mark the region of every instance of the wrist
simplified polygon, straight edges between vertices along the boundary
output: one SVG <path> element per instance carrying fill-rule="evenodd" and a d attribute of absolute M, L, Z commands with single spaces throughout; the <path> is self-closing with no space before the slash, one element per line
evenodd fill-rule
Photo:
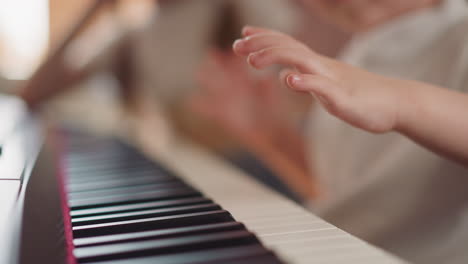
<path fill-rule="evenodd" d="M 413 81 L 405 80 L 396 80 L 395 87 L 397 87 L 397 105 L 395 122 L 393 130 L 402 134 L 406 134 L 409 128 L 414 122 L 414 116 L 417 115 L 417 100 L 415 100 L 417 96 L 418 90 L 417 82 Z"/>

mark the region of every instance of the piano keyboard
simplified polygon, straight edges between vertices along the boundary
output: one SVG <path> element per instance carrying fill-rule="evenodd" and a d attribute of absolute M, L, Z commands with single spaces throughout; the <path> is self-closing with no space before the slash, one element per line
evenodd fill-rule
<path fill-rule="evenodd" d="M 284 263 L 301 264 L 382 263 L 395 264 L 404 262 L 338 229 L 261 185 L 231 166 L 190 144 L 179 142 L 165 152 L 151 144 L 136 144 L 147 153 L 142 154 L 134 148 L 115 140 L 92 137 L 80 134 L 68 133 L 61 147 L 59 163 L 54 157 L 57 149 L 55 136 L 45 129 L 47 124 L 27 113 L 21 104 L 11 105 L 1 118 L 13 123 L 9 131 L 0 132 L 1 155 L 0 162 L 0 264 L 27 264 L 38 263 L 59 264 L 90 263 L 129 263 L 194 264 Z"/>
<path fill-rule="evenodd" d="M 264 247 L 255 235 L 218 204 L 201 193 L 168 170 L 149 160 L 133 148 L 114 140 L 106 140 L 76 135 L 65 139 L 62 161 L 64 171 L 66 196 L 69 212 L 72 235 L 70 243 L 72 247 L 72 261 L 79 263 L 156 263 L 179 264 L 230 263 L 234 264 L 251 263 L 282 263 L 272 252 Z"/>
<path fill-rule="evenodd" d="M 144 150 L 148 156 L 160 161 L 178 174 L 187 182 L 210 197 L 246 225 L 248 229 L 255 233 L 259 239 L 267 248 L 272 249 L 281 260 L 286 263 L 303 264 L 365 264 L 369 263 L 396 264 L 407 263 L 359 239 L 328 223 L 291 201 L 286 199 L 255 181 L 236 168 L 229 166 L 223 161 L 190 143 L 181 141 L 166 151 L 162 152 L 158 149 L 151 148 L 151 144 L 141 144 L 140 149 Z"/>
<path fill-rule="evenodd" d="M 300 207 L 258 184 L 241 173 L 193 146 L 180 144 L 167 153 L 152 152 L 150 148 L 145 148 L 147 155 L 155 157 L 151 161 L 133 148 L 114 140 L 108 140 L 74 135 L 67 140 L 64 159 L 67 195 L 73 234 L 73 256 L 77 263 L 172 263 L 346 263 L 399 263 L 403 262 L 329 224 Z M 170 171 L 153 161 L 155 159 L 170 167 Z"/>

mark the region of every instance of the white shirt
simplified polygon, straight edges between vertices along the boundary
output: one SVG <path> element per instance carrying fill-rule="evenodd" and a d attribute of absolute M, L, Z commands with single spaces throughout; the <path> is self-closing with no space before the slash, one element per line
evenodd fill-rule
<path fill-rule="evenodd" d="M 327 197 L 315 204 L 316 211 L 329 221 L 350 232 L 412 261 L 420 263 L 468 263 L 468 258 L 462 257 L 466 243 L 457 249 L 454 242 L 468 237 L 468 216 L 464 222 L 462 215 L 468 212 L 468 170 L 434 154 L 424 149 L 403 136 L 393 133 L 374 135 L 354 128 L 342 122 L 320 109 L 313 114 L 310 130 L 314 161 L 314 167 Z M 399 78 L 420 80 L 459 91 L 468 91 L 468 4 L 462 0 L 446 0 L 439 6 L 411 13 L 355 38 L 343 53 L 342 59 L 351 64 L 384 75 Z M 465 232 L 462 226 L 465 221 L 467 227 Z"/>
<path fill-rule="evenodd" d="M 294 26 L 294 11 L 288 1 L 282 0 L 237 0 L 221 1 L 215 0 L 205 1 L 179 0 L 157 15 L 153 24 L 135 36 L 135 56 L 138 63 L 137 67 L 139 86 L 148 91 L 148 95 L 158 102 L 173 103 L 188 95 L 196 89 L 197 85 L 194 77 L 207 52 L 213 47 L 213 37 L 219 22 L 222 6 L 227 3 L 231 4 L 236 11 L 240 15 L 239 19 L 242 23 L 273 28 L 284 31 L 290 31 Z"/>

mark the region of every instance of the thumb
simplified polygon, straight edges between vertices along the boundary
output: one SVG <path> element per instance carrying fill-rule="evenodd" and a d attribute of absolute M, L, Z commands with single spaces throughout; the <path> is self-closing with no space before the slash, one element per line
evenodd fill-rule
<path fill-rule="evenodd" d="M 332 80 L 322 75 L 308 74 L 301 74 L 296 73 L 286 76 L 286 82 L 289 87 L 294 90 L 302 92 L 308 92 L 318 100 L 330 113 L 335 114 L 342 105 L 343 107 L 344 99 L 343 101 L 344 95 L 343 90 Z"/>

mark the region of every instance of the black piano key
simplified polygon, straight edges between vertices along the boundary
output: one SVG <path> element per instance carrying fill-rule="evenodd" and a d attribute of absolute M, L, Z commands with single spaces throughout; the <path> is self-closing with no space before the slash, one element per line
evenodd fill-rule
<path fill-rule="evenodd" d="M 68 183 L 79 183 L 93 181 L 101 180 L 118 179 L 135 178 L 149 176 L 157 177 L 162 178 L 175 178 L 174 176 L 170 175 L 150 169 L 144 169 L 140 170 L 136 169 L 128 169 L 124 170 L 118 170 L 96 171 L 92 171 L 84 173 L 71 173 L 67 172 L 68 178 Z"/>
<path fill-rule="evenodd" d="M 75 226 L 85 225 L 89 225 L 112 222 L 123 221 L 138 219 L 150 218 L 166 216 L 186 214 L 193 213 L 210 211 L 221 210 L 221 207 L 218 205 L 213 203 L 211 204 L 206 204 L 180 207 L 164 209 L 155 209 L 132 212 L 111 214 L 101 216 L 83 217 L 85 218 L 72 219 L 72 225 Z"/>
<path fill-rule="evenodd" d="M 170 176 L 172 177 L 174 176 L 169 174 L 158 170 L 153 168 L 133 168 L 127 167 L 125 168 L 109 168 L 105 170 L 93 170 L 78 172 L 72 172 L 66 171 L 68 176 L 73 180 L 78 181 L 82 179 L 93 179 L 97 177 L 97 176 L 105 178 L 107 177 L 122 178 L 130 176 L 128 175 L 138 176 L 151 174 L 152 175 Z"/>
<path fill-rule="evenodd" d="M 103 156 L 111 158 L 112 157 L 128 157 L 126 158 L 135 157 L 140 157 L 147 158 L 136 150 L 131 148 L 119 146 L 115 144 L 111 145 L 105 146 L 106 147 L 95 148 L 90 151 L 90 149 L 68 148 L 70 151 L 68 157 L 74 159 L 80 159 L 84 160 L 95 159 L 96 157 Z"/>
<path fill-rule="evenodd" d="M 209 199 L 201 197 L 195 197 L 193 198 L 187 198 L 170 200 L 154 202 L 148 202 L 131 204 L 111 206 L 95 208 L 87 209 L 71 210 L 70 214 L 73 219 L 83 217 L 103 215 L 115 213 L 120 213 L 151 209 L 159 209 L 176 207 L 181 206 L 187 206 L 191 205 L 212 203 L 213 201 Z"/>
<path fill-rule="evenodd" d="M 99 165 L 91 166 L 91 165 L 73 168 L 68 168 L 67 166 L 66 172 L 70 175 L 74 176 L 75 175 L 81 175 L 83 176 L 97 174 L 110 174 L 121 171 L 124 172 L 139 171 L 137 170 L 150 171 L 163 174 L 162 172 L 157 170 L 155 167 L 149 165 L 143 166 L 136 164 L 132 166 L 125 165 L 123 164 L 119 165 L 113 164 L 101 164 Z"/>
<path fill-rule="evenodd" d="M 275 255 L 271 253 L 267 253 L 267 254 L 255 256 L 233 257 L 235 258 L 230 259 L 226 259 L 222 261 L 222 264 L 282 264 L 282 263 Z M 219 264 L 221 263 L 217 260 L 213 260 L 215 261 L 204 261 L 193 263 L 190 264 Z"/>
<path fill-rule="evenodd" d="M 264 248 L 255 237 L 241 223 L 235 222 L 231 215 L 180 179 L 175 174 L 149 159 L 133 147 L 115 140 L 79 135 L 77 140 L 69 141 L 69 154 L 65 157 L 66 171 L 68 178 L 66 188 L 69 192 L 68 197 L 72 222 L 76 257 L 79 263 L 107 260 L 106 263 L 120 263 L 207 264 L 223 263 L 230 264 L 257 263 L 279 263 L 274 255 Z"/>
<path fill-rule="evenodd" d="M 172 176 L 166 175 L 159 175 L 152 173 L 142 173 L 138 174 L 134 173 L 128 173 L 130 174 L 114 175 L 105 176 L 96 174 L 89 178 L 81 178 L 69 179 L 67 182 L 67 186 L 71 185 L 75 185 L 88 184 L 92 182 L 98 184 L 109 182 L 116 182 L 120 181 L 128 185 L 134 185 L 131 180 L 136 180 L 134 181 L 150 179 L 155 182 L 160 181 L 158 182 L 171 181 L 181 181 L 177 178 Z"/>
<path fill-rule="evenodd" d="M 109 195 L 104 197 L 98 198 L 93 198 L 75 199 L 69 200 L 69 205 L 71 209 L 81 209 L 112 205 L 126 204 L 138 202 L 154 201 L 167 200 L 177 198 L 185 198 L 192 197 L 201 196 L 200 192 L 193 190 L 194 189 L 183 187 L 185 188 L 177 188 L 171 189 L 150 191 L 130 194 L 114 195 Z"/>
<path fill-rule="evenodd" d="M 68 197 L 71 199 L 76 199 L 96 197 L 101 197 L 109 195 L 123 194 L 128 193 L 136 193 L 154 190 L 160 190 L 177 188 L 182 187 L 189 187 L 188 185 L 182 182 L 176 181 L 172 181 L 174 182 L 156 183 L 141 185 L 136 185 L 111 188 L 107 188 L 96 190 L 92 190 L 76 192 L 70 192 Z"/>
<path fill-rule="evenodd" d="M 126 158 L 114 159 L 100 158 L 102 159 L 96 159 L 88 161 L 82 161 L 66 160 L 65 163 L 67 166 L 67 172 L 74 173 L 80 173 L 83 171 L 87 171 L 91 169 L 96 170 L 106 170 L 112 168 L 124 169 L 129 168 L 139 168 L 158 171 L 161 170 L 156 166 L 152 162 L 135 158 L 130 159 Z"/>
<path fill-rule="evenodd" d="M 223 263 L 231 259 L 248 256 L 262 256 L 270 253 L 265 248 L 258 244 L 259 245 L 252 245 L 235 247 L 231 247 L 219 249 L 204 250 L 193 252 L 174 254 L 159 256 L 151 256 L 118 260 L 98 262 L 93 262 L 89 264 L 156 264 L 154 263 L 163 264 L 199 264 L 205 262 L 214 261 L 217 263 Z"/>
<path fill-rule="evenodd" d="M 171 254 L 208 249 L 215 248 L 249 245 L 258 242 L 255 236 L 251 233 L 247 231 L 230 231 L 226 232 L 201 235 L 186 236 L 178 238 L 159 239 L 144 241 L 132 242 L 98 246 L 77 248 L 73 252 L 79 263 L 83 263 L 108 260 L 154 255 Z"/>
<path fill-rule="evenodd" d="M 120 147 L 112 144 L 107 145 L 91 146 L 80 147 L 72 146 L 68 145 L 67 148 L 69 150 L 68 157 L 73 159 L 80 160 L 80 159 L 87 160 L 93 159 L 101 157 L 126 156 L 133 156 L 133 153 L 126 153 L 126 151 Z"/>
<path fill-rule="evenodd" d="M 182 215 L 161 217 L 125 221 L 83 226 L 77 226 L 72 228 L 73 232 L 75 238 L 81 238 L 85 237 L 107 235 L 152 230 L 158 230 L 166 228 L 172 228 L 217 223 L 234 221 L 231 215 L 226 210 L 217 210 L 215 211 L 187 214 Z"/>
<path fill-rule="evenodd" d="M 135 157 L 143 159 L 148 160 L 141 152 L 133 148 L 126 145 L 121 145 L 115 144 L 106 148 L 100 148 L 99 150 L 90 152 L 90 151 L 72 151 L 70 157 L 80 159 L 90 159 L 88 158 L 94 159 L 99 156 L 112 157 L 116 157 L 131 158 Z"/>
<path fill-rule="evenodd" d="M 152 231 L 146 231 L 104 236 L 75 239 L 73 243 L 75 247 L 92 246 L 117 243 L 137 241 L 175 237 L 180 237 L 189 235 L 213 233 L 214 232 L 222 232 L 240 230 L 245 230 L 244 225 L 238 222 L 225 222 L 227 223 L 222 223 L 203 225 L 188 227 L 175 228 Z"/>
<path fill-rule="evenodd" d="M 152 166 L 156 166 L 154 162 L 148 159 L 144 158 L 144 156 L 132 154 L 124 151 L 120 153 L 111 154 L 107 153 L 85 154 L 85 156 L 80 156 L 72 153 L 72 154 L 65 157 L 64 161 L 71 167 L 85 166 L 89 164 L 129 164 L 136 163 L 147 164 L 151 164 Z"/>
<path fill-rule="evenodd" d="M 82 159 L 93 159 L 99 156 L 114 157 L 145 157 L 140 152 L 132 148 L 125 145 L 121 145 L 117 144 L 113 144 L 101 145 L 98 148 L 97 145 L 92 148 L 80 149 L 82 148 L 69 148 L 70 151 L 68 156 L 71 158 Z"/>
<path fill-rule="evenodd" d="M 137 165 L 144 167 L 150 167 L 154 169 L 158 169 L 161 168 L 153 162 L 149 160 L 136 156 L 129 156 L 121 153 L 117 156 L 102 155 L 99 157 L 87 157 L 86 159 L 82 158 L 78 158 L 68 157 L 64 160 L 67 165 L 67 167 L 73 170 L 81 168 L 94 167 L 94 166 L 99 167 L 103 166 L 105 167 L 109 166 L 118 167 L 133 167 Z"/>
<path fill-rule="evenodd" d="M 110 162 L 120 161 L 125 162 L 130 161 L 149 162 L 157 166 L 159 166 L 155 162 L 147 158 L 143 155 L 133 150 L 119 149 L 115 149 L 111 152 L 107 151 L 98 151 L 92 152 L 82 151 L 78 152 L 71 149 L 66 157 L 65 161 L 75 163 L 89 163 L 87 162 L 93 163 L 96 161 L 101 162 L 112 161 Z"/>
<path fill-rule="evenodd" d="M 86 148 L 81 148 L 81 146 L 77 147 L 71 146 L 66 146 L 69 151 L 68 158 L 75 160 L 91 160 L 98 159 L 101 157 L 115 157 L 119 158 L 144 157 L 141 153 L 131 148 L 128 148 L 125 146 L 109 143 L 111 144 L 105 144 L 101 145 L 98 143 L 100 145 L 90 146 L 86 146 Z"/>
<path fill-rule="evenodd" d="M 83 158 L 83 159 L 96 157 L 101 155 L 112 156 L 129 156 L 127 157 L 136 156 L 142 156 L 142 154 L 132 147 L 124 144 L 120 144 L 118 141 L 114 142 L 102 143 L 98 141 L 93 142 L 87 142 L 78 144 L 74 144 L 67 147 L 70 151 L 70 157 Z"/>
<path fill-rule="evenodd" d="M 113 154 L 107 153 L 81 153 L 85 155 L 85 156 L 78 154 L 78 155 L 71 153 L 65 157 L 64 161 L 69 165 L 73 167 L 85 166 L 89 164 L 93 165 L 96 164 L 130 164 L 134 163 L 149 164 L 156 166 L 154 162 L 148 159 L 144 158 L 144 156 L 138 155 L 131 153 L 127 153 L 125 150 L 119 153 L 117 152 Z"/>
<path fill-rule="evenodd" d="M 75 192 L 95 190 L 109 188 L 114 188 L 121 187 L 138 185 L 155 183 L 159 183 L 179 181 L 175 178 L 171 177 L 156 177 L 153 175 L 148 175 L 136 177 L 130 175 L 123 179 L 116 179 L 90 180 L 85 182 L 77 183 L 71 183 L 67 184 L 67 189 L 71 192 Z"/>

